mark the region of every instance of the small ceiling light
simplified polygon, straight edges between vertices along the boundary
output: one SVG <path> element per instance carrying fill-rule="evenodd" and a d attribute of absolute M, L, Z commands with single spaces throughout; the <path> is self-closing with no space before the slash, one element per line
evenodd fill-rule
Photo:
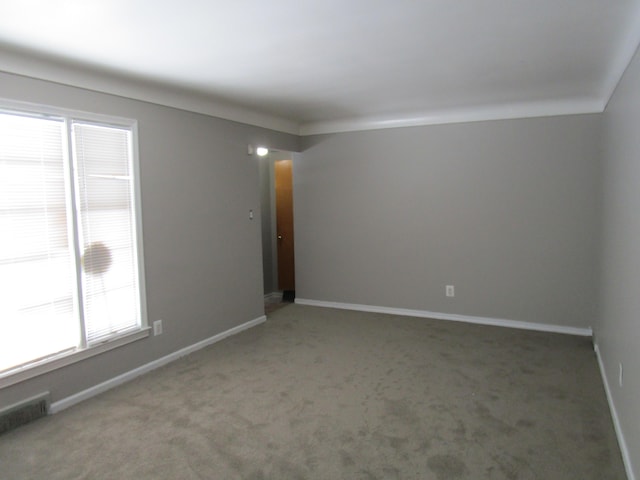
<path fill-rule="evenodd" d="M 266 156 L 269 152 L 269 149 L 265 147 L 257 147 L 256 150 L 256 154 L 261 157 L 262 157 Z"/>

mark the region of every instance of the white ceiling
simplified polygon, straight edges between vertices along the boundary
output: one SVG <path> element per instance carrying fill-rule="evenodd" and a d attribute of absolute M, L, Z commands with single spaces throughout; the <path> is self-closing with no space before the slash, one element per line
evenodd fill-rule
<path fill-rule="evenodd" d="M 406 125 L 602 111 L 640 41 L 640 0 L 180 0 L 0 0 L 0 70 L 37 77 L 192 110 L 285 131 L 304 134 Z"/>

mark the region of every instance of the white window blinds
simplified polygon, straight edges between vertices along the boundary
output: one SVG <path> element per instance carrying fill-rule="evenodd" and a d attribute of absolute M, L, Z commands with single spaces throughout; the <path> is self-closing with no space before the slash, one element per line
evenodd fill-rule
<path fill-rule="evenodd" d="M 77 120 L 71 117 L 0 110 L 0 373 L 37 362 L 62 352 L 86 348 L 120 334 L 138 330 L 143 326 L 137 243 L 135 189 L 132 127 Z"/>
<path fill-rule="evenodd" d="M 78 340 L 76 315 L 74 315 L 74 293 L 75 285 L 72 254 L 69 248 L 65 154 L 64 150 L 65 128 L 63 120 L 4 114 L 0 114 L 0 293 L 0 370 L 77 346 Z"/>
<path fill-rule="evenodd" d="M 140 327 L 138 298 L 137 261 L 135 251 L 135 233 L 131 133 L 129 129 L 104 126 L 75 121 L 72 126 L 73 138 L 74 165 L 77 173 L 76 200 L 79 239 L 81 247 L 82 285 L 86 335 L 87 342 L 91 344 L 113 334 Z"/>

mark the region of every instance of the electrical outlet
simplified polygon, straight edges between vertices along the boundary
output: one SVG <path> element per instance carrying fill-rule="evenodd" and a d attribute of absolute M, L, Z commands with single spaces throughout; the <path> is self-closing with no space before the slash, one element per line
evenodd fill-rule
<path fill-rule="evenodd" d="M 153 322 L 153 328 L 154 336 L 161 335 L 163 332 L 162 320 L 157 320 Z"/>
<path fill-rule="evenodd" d="M 621 361 L 619 364 L 619 386 L 622 387 L 623 385 L 623 365 Z"/>
<path fill-rule="evenodd" d="M 454 297 L 455 295 L 455 290 L 453 285 L 447 285 L 446 288 L 446 296 L 449 297 Z"/>

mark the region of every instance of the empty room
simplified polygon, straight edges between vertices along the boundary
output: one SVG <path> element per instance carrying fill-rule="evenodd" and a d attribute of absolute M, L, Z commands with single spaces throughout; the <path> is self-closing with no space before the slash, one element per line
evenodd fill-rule
<path fill-rule="evenodd" d="M 543 0 L 535 2 L 412 0 L 291 1 L 7 0 L 0 2 L 0 479 L 451 479 L 640 480 L 640 29 L 640 0 Z"/>

